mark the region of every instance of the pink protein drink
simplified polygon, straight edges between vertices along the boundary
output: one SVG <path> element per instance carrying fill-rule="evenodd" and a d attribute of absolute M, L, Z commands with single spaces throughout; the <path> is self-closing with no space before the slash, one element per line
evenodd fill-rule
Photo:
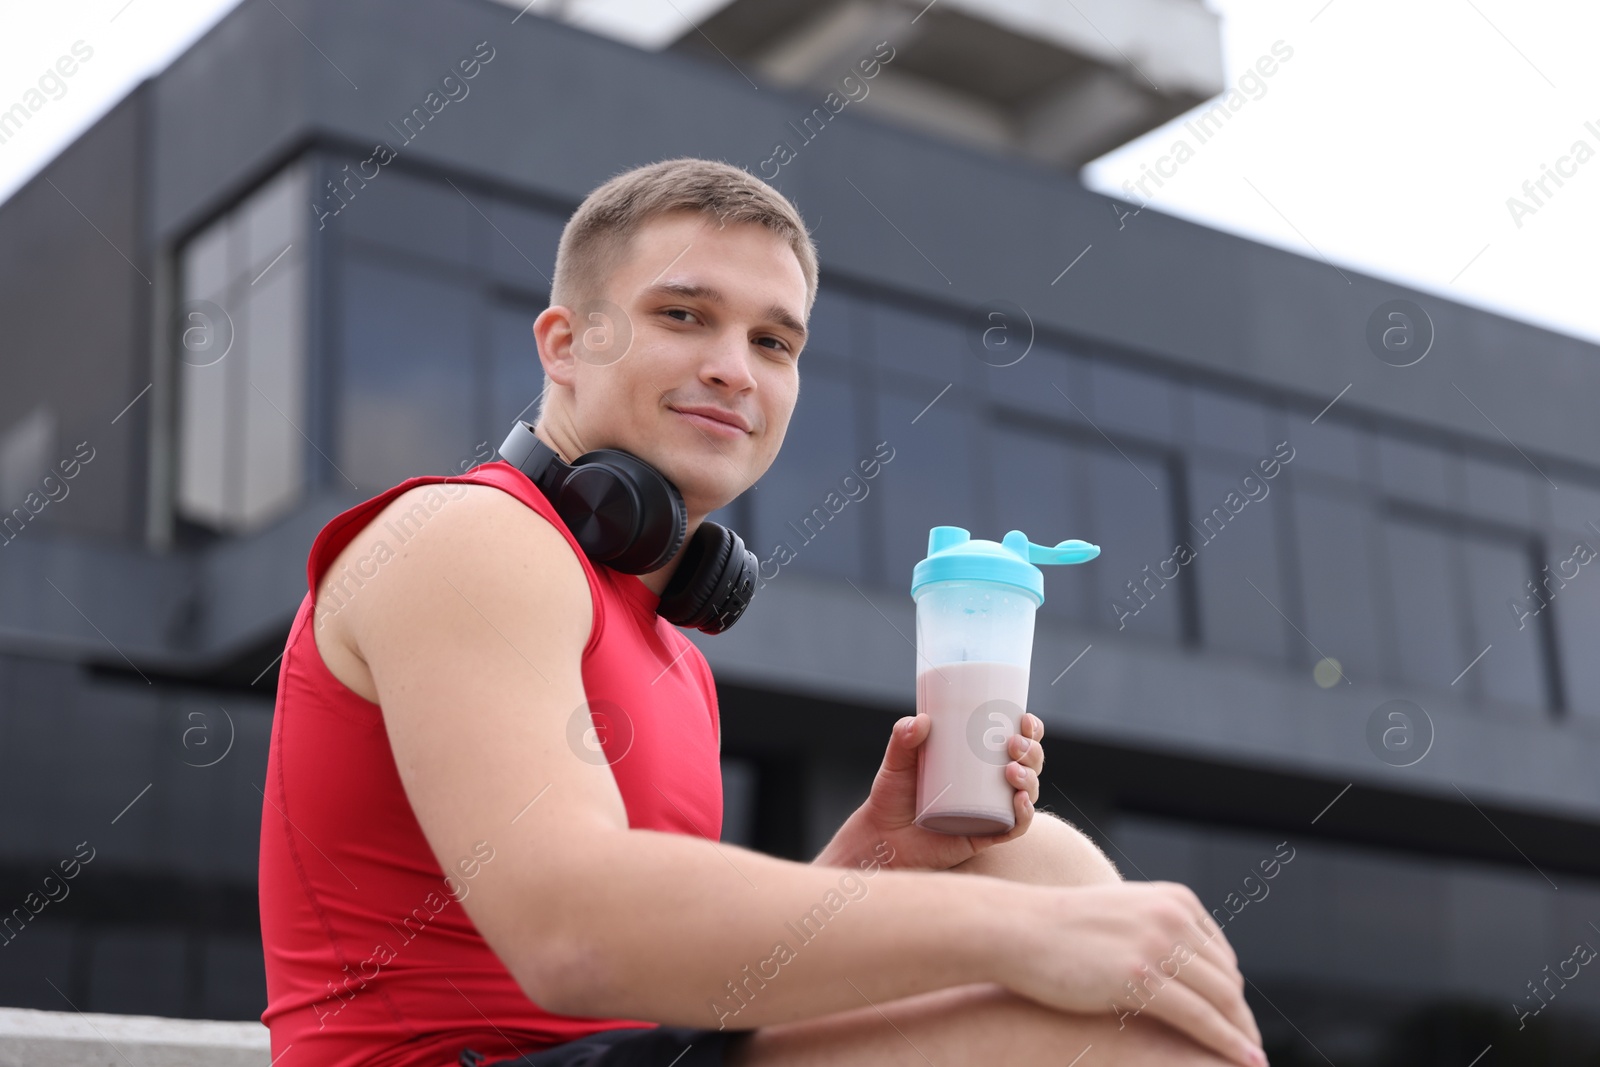
<path fill-rule="evenodd" d="M 1019 732 L 1027 701 L 1035 612 L 1043 600 L 1043 575 L 1035 564 L 1071 564 L 1095 558 L 1100 548 L 1075 539 L 1050 547 L 1031 544 L 1019 529 L 1008 532 L 1001 542 L 971 539 L 965 528 L 942 526 L 930 530 L 928 556 L 915 566 L 911 592 L 917 606 L 916 704 L 932 721 L 931 733 L 920 749 L 916 825 L 937 832 L 965 835 L 1003 834 L 1015 826 L 1014 788 L 1005 777 L 1010 738 Z"/>
<path fill-rule="evenodd" d="M 933 724 L 929 740 L 920 748 L 917 811 L 924 814 L 917 825 L 946 833 L 967 835 L 1004 833 L 1014 825 L 1013 788 L 1004 778 L 1004 768 L 1011 760 L 1008 750 L 1009 737 L 1020 732 L 1021 716 L 1026 708 L 1029 672 L 1026 666 L 996 661 L 967 661 L 922 668 L 917 675 L 917 710 L 929 714 Z M 943 743 L 959 736 L 963 744 Z"/>

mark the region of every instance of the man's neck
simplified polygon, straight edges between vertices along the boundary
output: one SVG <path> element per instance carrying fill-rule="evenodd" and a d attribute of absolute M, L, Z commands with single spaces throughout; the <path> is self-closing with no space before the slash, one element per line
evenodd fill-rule
<path fill-rule="evenodd" d="M 689 542 L 699 525 L 700 519 L 691 517 L 688 524 L 684 544 L 669 563 L 658 570 L 639 575 L 640 581 L 659 596 L 665 588 L 681 562 Z"/>

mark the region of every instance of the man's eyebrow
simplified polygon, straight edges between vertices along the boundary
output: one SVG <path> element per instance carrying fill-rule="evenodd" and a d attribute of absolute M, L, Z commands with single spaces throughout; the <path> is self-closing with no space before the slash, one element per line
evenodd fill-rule
<path fill-rule="evenodd" d="M 727 304 L 726 298 L 720 290 L 708 285 L 677 282 L 663 282 L 652 285 L 645 290 L 645 296 L 676 296 L 688 299 L 700 299 L 719 304 Z M 804 342 L 808 334 L 806 328 L 790 311 L 774 303 L 765 310 L 765 317 L 792 332 Z"/>

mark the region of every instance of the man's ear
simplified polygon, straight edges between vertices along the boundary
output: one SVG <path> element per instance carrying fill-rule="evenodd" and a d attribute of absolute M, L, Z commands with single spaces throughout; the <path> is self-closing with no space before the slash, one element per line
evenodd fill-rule
<path fill-rule="evenodd" d="M 553 383 L 571 387 L 576 359 L 574 325 L 574 313 L 562 305 L 550 305 L 531 324 L 542 368 Z"/>

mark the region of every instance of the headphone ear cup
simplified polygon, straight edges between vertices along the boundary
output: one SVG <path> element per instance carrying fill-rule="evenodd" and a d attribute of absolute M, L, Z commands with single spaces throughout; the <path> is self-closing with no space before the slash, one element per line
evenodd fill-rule
<path fill-rule="evenodd" d="M 623 573 L 642 574 L 662 568 L 675 556 L 683 544 L 687 527 L 687 509 L 677 488 L 652 467 L 628 453 L 612 449 L 597 449 L 578 457 L 557 492 L 554 506 L 591 559 Z"/>
<path fill-rule="evenodd" d="M 709 634 L 721 633 L 737 621 L 753 595 L 758 562 L 735 532 L 707 520 L 699 525 L 683 558 L 662 594 L 657 613 L 675 625 L 694 628 Z"/>

